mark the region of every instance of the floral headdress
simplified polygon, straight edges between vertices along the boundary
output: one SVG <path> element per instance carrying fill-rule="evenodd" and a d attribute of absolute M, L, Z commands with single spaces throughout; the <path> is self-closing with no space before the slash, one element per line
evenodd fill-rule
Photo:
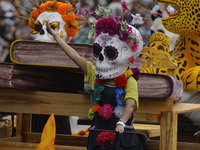
<path fill-rule="evenodd" d="M 33 7 L 33 10 L 30 15 L 28 26 L 34 30 L 35 26 L 37 26 L 37 24 L 36 20 L 38 16 L 42 13 L 46 11 L 49 12 L 58 12 L 62 17 L 62 18 L 66 23 L 64 27 L 69 37 L 73 37 L 77 35 L 76 34 L 78 30 L 78 23 L 75 19 L 76 17 L 75 15 L 73 6 L 69 3 L 68 4 L 60 2 L 58 2 L 55 0 L 52 1 L 50 0 L 46 2 L 39 5 L 38 3 L 37 8 L 35 7 Z M 35 31 L 31 31 L 33 32 Z"/>
<path fill-rule="evenodd" d="M 138 48 L 137 46 L 139 41 L 135 34 L 130 26 L 131 25 L 136 25 L 141 24 L 143 23 L 142 18 L 139 13 L 135 15 L 131 14 L 131 15 L 133 19 L 132 21 L 128 23 L 128 22 L 122 20 L 120 16 L 114 16 L 112 10 L 105 7 L 99 6 L 99 9 L 94 11 L 95 12 L 91 12 L 89 8 L 87 9 L 79 9 L 77 13 L 77 16 L 79 16 L 84 19 L 85 16 L 89 16 L 88 17 L 92 16 L 97 20 L 95 20 L 93 25 L 91 26 L 92 28 L 89 33 L 88 37 L 90 38 L 93 37 L 96 39 L 96 38 L 101 32 L 106 33 L 107 33 L 111 36 L 113 36 L 116 34 L 118 35 L 120 40 L 122 41 L 126 41 L 130 48 L 135 52 Z M 130 14 L 130 10 L 128 9 L 124 0 L 122 0 L 122 7 L 123 13 L 127 10 Z M 140 37 L 140 40 L 142 40 L 142 37 Z"/>

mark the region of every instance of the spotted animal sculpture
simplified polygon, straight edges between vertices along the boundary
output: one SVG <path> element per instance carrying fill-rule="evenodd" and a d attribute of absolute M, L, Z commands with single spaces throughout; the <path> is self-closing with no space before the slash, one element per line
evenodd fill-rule
<path fill-rule="evenodd" d="M 159 6 L 163 13 L 163 16 L 162 21 L 165 28 L 171 32 L 175 33 L 180 35 L 176 42 L 175 47 L 173 51 L 173 62 L 177 64 L 176 78 L 181 81 L 184 85 L 184 89 L 187 90 L 200 90 L 200 35 L 200 0 L 175 0 L 177 1 L 171 0 L 157 0 L 158 3 L 159 1 Z M 175 14 L 168 14 L 166 8 L 169 5 L 173 5 L 177 6 L 178 10 L 179 11 Z"/>
<path fill-rule="evenodd" d="M 161 32 L 156 32 L 152 34 L 149 40 L 149 47 L 152 47 L 156 49 L 149 49 L 148 51 L 144 51 L 146 49 L 143 49 L 143 54 L 144 53 L 146 54 L 141 57 L 143 57 L 142 62 L 141 72 L 144 73 L 164 74 L 168 74 L 167 69 L 165 68 L 158 68 L 158 64 L 156 64 L 156 59 L 155 61 L 157 55 L 155 54 L 163 53 L 167 55 L 168 55 L 169 59 L 171 59 L 171 55 L 169 53 L 170 41 L 169 37 L 165 34 Z M 166 64 L 165 61 L 164 63 Z M 160 61 L 159 63 L 161 63 Z"/>
<path fill-rule="evenodd" d="M 175 47 L 173 51 L 173 62 L 177 64 L 176 77 L 179 80 L 183 82 L 185 92 L 184 93 L 182 102 L 200 103 L 200 97 L 199 99 L 200 91 L 199 93 L 200 87 L 200 0 L 157 0 L 159 6 L 163 13 L 162 21 L 165 28 L 171 32 L 175 33 L 180 35 L 176 42 Z M 188 117 L 189 116 L 195 124 L 200 124 L 200 112 L 195 112 L 193 113 L 189 113 Z M 168 14 L 166 8 L 169 5 L 174 5 L 178 8 L 178 12 L 175 14 Z"/>
<path fill-rule="evenodd" d="M 150 29 L 151 31 L 151 36 L 149 40 L 149 47 L 154 47 L 155 49 L 149 49 L 149 51 L 145 52 L 148 54 L 143 56 L 141 72 L 144 73 L 164 74 L 169 74 L 168 69 L 165 67 L 164 66 L 168 66 L 169 68 L 169 60 L 168 63 L 163 61 L 162 60 L 163 64 L 162 66 L 157 64 L 151 64 L 154 60 L 152 59 L 158 59 L 152 57 L 161 57 L 160 55 L 156 55 L 154 54 L 162 53 L 166 54 L 169 58 L 170 59 L 172 60 L 170 53 L 174 48 L 175 43 L 179 35 L 177 34 L 172 33 L 165 29 L 162 23 L 162 11 L 160 10 L 158 5 L 155 5 L 152 10 L 151 21 L 152 21 L 152 25 Z M 169 5 L 167 8 L 168 12 L 171 14 L 176 12 L 176 9 Z M 148 58 L 148 61 L 145 61 L 146 58 Z M 164 68 L 159 68 L 163 66 Z M 146 63 L 149 63 L 147 66 Z M 153 50 L 153 52 L 149 52 L 152 51 Z M 144 54 L 144 49 L 143 52 Z M 174 77 L 174 72 L 173 75 Z"/>

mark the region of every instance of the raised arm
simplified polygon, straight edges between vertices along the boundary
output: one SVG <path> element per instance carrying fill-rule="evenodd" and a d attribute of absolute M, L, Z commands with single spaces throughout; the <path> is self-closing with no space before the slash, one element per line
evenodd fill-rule
<path fill-rule="evenodd" d="M 49 24 L 47 20 L 46 22 L 46 25 L 52 35 L 57 42 L 66 54 L 79 66 L 84 73 L 85 75 L 87 72 L 87 64 L 86 60 L 79 55 L 76 51 L 77 50 L 75 50 L 64 41 L 60 38 L 58 33 L 57 31 L 52 29 Z"/>

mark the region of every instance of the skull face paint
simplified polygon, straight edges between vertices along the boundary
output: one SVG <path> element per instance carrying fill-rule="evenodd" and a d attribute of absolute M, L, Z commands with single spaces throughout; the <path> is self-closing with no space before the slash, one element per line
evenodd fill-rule
<path fill-rule="evenodd" d="M 95 74 L 97 78 L 102 79 L 111 79 L 119 76 L 125 72 L 128 67 L 129 62 L 128 58 L 133 57 L 134 57 L 134 53 L 133 53 L 131 48 L 127 45 L 127 42 L 119 40 L 119 36 L 117 35 L 111 37 L 108 33 L 101 33 L 96 39 L 94 43 L 93 53 L 93 57 L 96 61 L 96 70 Z"/>
<path fill-rule="evenodd" d="M 64 28 L 64 26 L 66 22 L 63 20 L 61 15 L 57 12 L 44 12 L 40 14 L 35 22 L 36 25 L 32 29 L 31 35 L 34 40 L 38 41 L 55 42 L 55 40 L 51 34 L 48 30 L 46 26 L 45 21 L 49 21 L 49 24 L 51 28 L 56 29 L 59 33 L 60 37 L 65 41 L 67 40 L 67 34 Z"/>

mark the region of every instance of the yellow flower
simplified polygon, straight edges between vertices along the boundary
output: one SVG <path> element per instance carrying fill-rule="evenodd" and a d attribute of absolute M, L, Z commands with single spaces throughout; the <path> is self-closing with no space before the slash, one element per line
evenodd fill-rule
<path fill-rule="evenodd" d="M 73 27 L 77 27 L 78 25 L 78 21 L 74 20 L 70 21 L 70 23 Z"/>
<path fill-rule="evenodd" d="M 132 75 L 133 75 L 133 72 L 131 70 L 127 70 L 124 72 L 124 76 L 127 78 Z"/>

